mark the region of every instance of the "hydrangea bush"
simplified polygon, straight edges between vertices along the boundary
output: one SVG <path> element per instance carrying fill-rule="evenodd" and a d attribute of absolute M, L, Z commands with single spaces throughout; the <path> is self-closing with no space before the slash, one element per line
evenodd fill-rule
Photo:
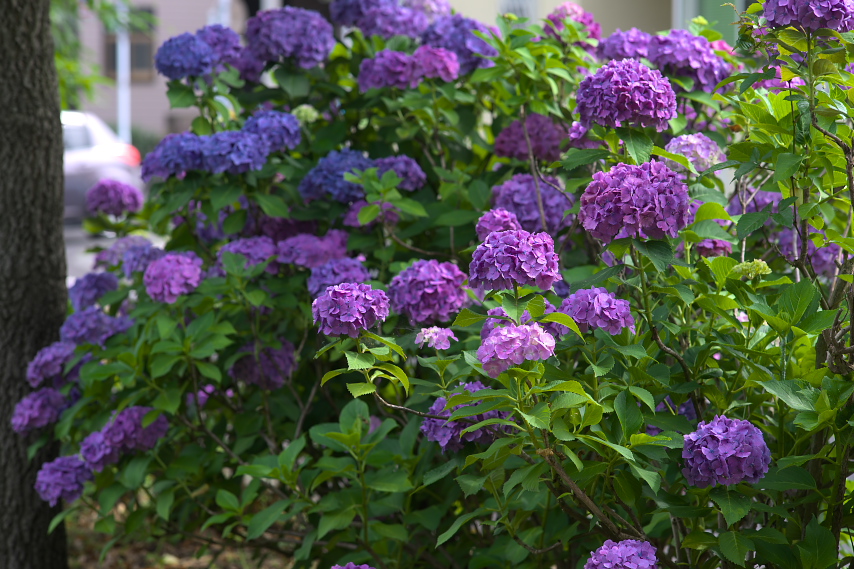
<path fill-rule="evenodd" d="M 108 547 L 119 541 L 199 538 L 200 548 L 238 547 L 304 568 L 670 568 L 767 567 L 824 569 L 851 563 L 852 312 L 852 150 L 849 0 L 766 0 L 743 13 L 735 51 L 699 19 L 688 29 L 652 36 L 635 29 L 602 38 L 595 15 L 567 2 L 540 24 L 502 16 L 494 27 L 453 14 L 443 1 L 335 0 L 330 7 L 336 28 L 316 13 L 291 7 L 260 13 L 248 23 L 245 44 L 229 29 L 213 26 L 166 41 L 155 58 L 173 106 L 195 108 L 191 131 L 169 135 L 144 159 L 143 174 L 152 186 L 146 204 L 110 181 L 93 188 L 90 229 L 119 237 L 70 291 L 72 303 L 58 342 L 46 346 L 28 366 L 32 390 L 8 420 L 36 448 L 54 438 L 62 443 L 62 457 L 39 467 L 37 490 L 48 503 L 93 510 Z"/>

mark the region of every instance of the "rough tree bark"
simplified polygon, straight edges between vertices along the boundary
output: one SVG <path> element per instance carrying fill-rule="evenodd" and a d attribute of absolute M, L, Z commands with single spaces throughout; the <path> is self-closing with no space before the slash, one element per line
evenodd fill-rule
<path fill-rule="evenodd" d="M 0 567 L 7 569 L 63 569 L 67 568 L 66 537 L 62 526 L 48 536 L 48 524 L 59 509 L 50 509 L 34 491 L 36 474 L 42 463 L 54 459 L 58 450 L 56 445 L 44 446 L 30 462 L 27 458 L 27 447 L 35 439 L 20 437 L 11 430 L 10 419 L 15 403 L 32 390 L 25 380 L 26 365 L 38 350 L 58 338 L 58 330 L 64 318 L 66 302 L 65 276 L 66 270 L 62 227 L 63 203 L 63 149 L 58 85 L 49 17 L 49 0 L 0 0 L 0 111 Z"/>

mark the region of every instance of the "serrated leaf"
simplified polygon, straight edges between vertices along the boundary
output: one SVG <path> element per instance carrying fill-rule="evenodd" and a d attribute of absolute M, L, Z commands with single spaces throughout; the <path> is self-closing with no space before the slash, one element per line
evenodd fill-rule
<path fill-rule="evenodd" d="M 346 385 L 348 390 L 354 397 L 359 397 L 376 392 L 376 385 L 369 383 L 350 383 Z"/>
<path fill-rule="evenodd" d="M 545 315 L 537 321 L 546 323 L 549 322 L 553 322 L 564 325 L 580 337 L 584 337 L 573 318 L 564 313 L 558 311 Z"/>
<path fill-rule="evenodd" d="M 348 370 L 364 370 L 372 368 L 376 361 L 376 357 L 369 353 L 361 353 L 351 352 L 347 351 L 345 354 L 348 364 Z"/>
<path fill-rule="evenodd" d="M 455 326 L 466 327 L 484 320 L 488 317 L 486 316 L 475 313 L 465 307 L 456 317 L 452 325 Z"/>
<path fill-rule="evenodd" d="M 237 511 L 240 509 L 239 502 L 236 496 L 232 493 L 224 489 L 219 489 L 215 498 L 217 505 L 226 510 Z"/>
<path fill-rule="evenodd" d="M 791 466 L 784 468 L 780 468 L 774 467 L 758 482 L 754 486 L 762 489 L 779 491 L 798 490 L 813 490 L 817 488 L 817 483 L 811 474 L 805 469 L 799 466 Z"/>
<path fill-rule="evenodd" d="M 719 536 L 719 545 L 721 552 L 727 559 L 744 568 L 747 553 L 755 549 L 754 543 L 749 539 L 737 532 L 725 532 Z"/>
<path fill-rule="evenodd" d="M 438 536 L 436 547 L 440 546 L 454 536 L 458 532 L 462 525 L 468 522 L 478 516 L 485 512 L 483 509 L 479 509 L 474 512 L 462 515 L 454 521 L 450 528 Z"/>
<path fill-rule="evenodd" d="M 247 540 L 255 539 L 259 537 L 277 521 L 281 515 L 291 502 L 290 500 L 280 500 L 254 515 L 247 525 Z"/>
<path fill-rule="evenodd" d="M 800 554 L 803 569 L 824 569 L 836 563 L 837 559 L 837 551 L 836 542 L 832 534 L 829 530 L 818 523 L 817 519 L 813 517 L 806 529 L 805 539 L 800 542 L 797 547 Z"/>
<path fill-rule="evenodd" d="M 517 408 L 517 410 L 520 414 L 532 427 L 546 430 L 550 429 L 551 410 L 547 402 L 542 401 L 527 413 L 523 412 Z"/>
<path fill-rule="evenodd" d="M 764 210 L 760 212 L 750 212 L 742 215 L 737 223 L 737 234 L 739 239 L 744 239 L 763 226 L 764 224 L 769 218 L 771 214 L 770 210 Z"/>
<path fill-rule="evenodd" d="M 662 241 L 643 241 L 635 239 L 632 242 L 638 251 L 652 262 L 658 272 L 663 272 L 674 263 L 673 251 L 669 243 Z"/>
<path fill-rule="evenodd" d="M 728 526 L 732 526 L 749 513 L 751 506 L 751 499 L 733 490 L 718 486 L 711 491 L 710 497 L 718 506 L 725 519 Z"/>
<path fill-rule="evenodd" d="M 789 153 L 782 153 L 778 156 L 773 179 L 774 182 L 785 180 L 793 176 L 799 170 L 801 163 L 804 159 L 804 155 Z"/>
<path fill-rule="evenodd" d="M 616 128 L 617 134 L 623 141 L 628 152 L 637 165 L 649 161 L 654 145 L 653 141 L 644 133 L 640 130 L 625 128 Z"/>
<path fill-rule="evenodd" d="M 281 197 L 274 195 L 257 194 L 253 197 L 267 216 L 278 218 L 288 218 L 290 214 L 288 206 Z"/>

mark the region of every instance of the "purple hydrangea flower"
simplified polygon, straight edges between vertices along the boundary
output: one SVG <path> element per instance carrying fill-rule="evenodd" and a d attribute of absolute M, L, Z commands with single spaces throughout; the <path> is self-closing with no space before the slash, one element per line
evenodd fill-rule
<path fill-rule="evenodd" d="M 492 190 L 494 207 L 502 208 L 515 214 L 523 229 L 527 231 L 542 231 L 543 229 L 537 197 L 535 177 L 528 174 L 516 174 L 501 185 L 495 186 Z M 550 234 L 555 235 L 562 229 L 571 225 L 572 217 L 564 213 L 574 205 L 575 197 L 558 190 L 554 186 L 560 187 L 558 178 L 545 175 L 544 180 L 539 180 L 539 187 L 546 224 L 546 230 Z"/>
<path fill-rule="evenodd" d="M 411 191 L 415 191 L 422 188 L 427 182 L 426 174 L 415 160 L 405 155 L 399 155 L 376 159 L 374 163 L 377 169 L 377 175 L 381 179 L 384 174 L 389 171 L 393 171 L 401 180 L 397 187 L 402 190 Z"/>
<path fill-rule="evenodd" d="M 69 290 L 69 296 L 73 307 L 76 312 L 97 304 L 98 300 L 107 293 L 118 289 L 118 279 L 113 273 L 89 273 L 83 277 L 76 280 L 74 284 Z"/>
<path fill-rule="evenodd" d="M 42 500 L 48 502 L 52 508 L 62 500 L 70 502 L 79 498 L 82 494 L 85 483 L 93 478 L 92 472 L 77 455 L 60 457 L 51 462 L 43 464 L 37 475 L 35 488 Z"/>
<path fill-rule="evenodd" d="M 635 540 L 625 540 L 618 542 L 607 540 L 599 549 L 594 552 L 584 566 L 584 569 L 658 569 L 656 553 L 656 548 L 648 542 Z"/>
<path fill-rule="evenodd" d="M 448 16 L 451 14 L 452 8 L 449 0 L 403 0 L 403 5 L 410 8 L 420 11 L 426 15 L 431 21 L 440 16 Z"/>
<path fill-rule="evenodd" d="M 828 28 L 838 30 L 843 32 L 850 31 L 854 23 L 854 3 L 850 0 L 765 0 L 763 16 L 768 20 L 768 25 L 774 27 L 784 27 L 793 26 L 814 32 L 822 28 Z"/>
<path fill-rule="evenodd" d="M 140 272 L 144 273 L 150 263 L 163 257 L 167 254 L 163 249 L 154 246 L 150 243 L 143 245 L 132 246 L 125 251 L 122 260 L 122 268 L 124 273 L 127 278 L 132 278 L 135 273 Z"/>
<path fill-rule="evenodd" d="M 204 153 L 203 170 L 213 173 L 221 173 L 240 174 L 263 168 L 266 163 L 268 148 L 268 143 L 259 135 L 243 131 L 222 131 L 203 137 L 202 145 Z"/>
<path fill-rule="evenodd" d="M 268 237 L 264 236 L 238 239 L 223 246 L 218 253 L 218 259 L 221 264 L 223 253 L 227 252 L 242 255 L 246 260 L 245 268 L 249 268 L 262 263 L 273 257 L 272 261 L 266 266 L 266 272 L 270 274 L 276 274 L 279 269 L 279 265 L 275 257 L 277 256 L 277 248 L 275 243 Z"/>
<path fill-rule="evenodd" d="M 385 225 L 392 226 L 396 225 L 400 219 L 399 210 L 389 203 L 379 203 L 369 204 L 364 200 L 358 200 L 351 205 L 342 222 L 345 226 L 358 228 L 363 227 L 371 228 L 380 222 Z M 380 214 L 372 221 L 363 226 L 359 220 L 358 216 L 362 209 L 369 205 L 380 205 Z"/>
<path fill-rule="evenodd" d="M 472 32 L 477 31 L 490 35 L 490 30 L 486 25 L 458 14 L 437 18 L 422 34 L 421 39 L 423 44 L 446 49 L 456 54 L 460 68 L 460 74 L 468 74 L 480 67 L 490 67 L 494 65 L 492 61 L 485 58 L 497 56 L 497 51 Z"/>
<path fill-rule="evenodd" d="M 599 40 L 601 37 L 601 24 L 598 23 L 592 13 L 586 11 L 578 5 L 572 2 L 565 2 L 553 10 L 547 17 L 551 25 L 545 27 L 546 33 L 554 37 L 559 38 L 559 33 L 565 29 L 565 20 L 570 19 L 581 24 L 586 28 L 589 38 Z M 586 47 L 589 45 L 585 43 L 581 47 Z"/>
<path fill-rule="evenodd" d="M 716 417 L 709 423 L 701 422 L 695 432 L 684 435 L 684 445 L 682 455 L 686 462 L 682 472 L 689 484 L 701 488 L 720 484 L 728 486 L 743 482 L 756 483 L 766 475 L 771 462 L 771 454 L 760 429 L 747 420 L 731 419 L 721 415 Z"/>
<path fill-rule="evenodd" d="M 417 48 L 413 56 L 415 61 L 419 76 L 432 79 L 439 78 L 446 82 L 454 81 L 459 78 L 460 70 L 460 64 L 456 53 L 452 51 L 439 47 L 435 47 L 428 45 L 422 45 Z"/>
<path fill-rule="evenodd" d="M 185 132 L 166 135 L 154 149 L 146 155 L 142 162 L 141 169 L 141 176 L 144 181 L 148 182 L 154 177 L 166 179 L 172 176 L 178 176 L 190 170 L 202 170 L 205 150 L 203 138 L 193 133 Z"/>
<path fill-rule="evenodd" d="M 314 233 L 317 229 L 317 223 L 314 221 L 308 221 L 298 220 L 291 218 L 277 218 L 261 214 L 257 219 L 257 229 L 260 234 L 271 238 L 273 241 L 278 242 L 303 233 Z"/>
<path fill-rule="evenodd" d="M 48 426 L 58 421 L 62 413 L 69 405 L 67 398 L 59 391 L 51 387 L 45 387 L 29 394 L 16 404 L 11 421 L 12 428 L 16 432 L 22 434 Z"/>
<path fill-rule="evenodd" d="M 425 418 L 420 428 L 427 440 L 439 443 L 443 452 L 447 451 L 456 452 L 462 450 L 465 442 L 486 443 L 492 442 L 495 437 L 494 431 L 505 432 L 509 430 L 506 426 L 498 425 L 493 425 L 491 429 L 483 428 L 463 434 L 462 431 L 474 423 L 496 418 L 506 419 L 510 413 L 492 410 L 461 420 L 451 421 L 432 418 Z M 450 417 L 454 410 L 475 405 L 477 402 L 456 405 L 452 409 L 444 410 L 448 400 L 444 397 L 438 397 L 429 410 L 430 414 L 446 417 Z M 474 394 L 487 388 L 479 380 L 461 386 L 464 391 Z"/>
<path fill-rule="evenodd" d="M 556 343 L 554 337 L 543 329 L 539 324 L 534 323 L 530 325 L 519 325 L 511 324 L 507 326 L 496 328 L 483 342 L 477 351 L 478 360 L 483 364 L 483 368 L 486 373 L 495 378 L 511 367 L 521 365 L 525 360 L 541 361 L 553 356 Z"/>
<path fill-rule="evenodd" d="M 403 52 L 385 49 L 377 53 L 374 58 L 365 59 L 361 62 L 358 79 L 360 91 L 364 93 L 371 89 L 378 89 L 390 87 L 395 87 L 401 89 L 415 88 L 420 83 L 421 77 L 414 57 Z"/>
<path fill-rule="evenodd" d="M 183 33 L 169 39 L 160 46 L 155 55 L 154 61 L 157 71 L 171 80 L 178 80 L 188 77 L 197 77 L 210 73 L 216 58 L 214 51 L 206 42 L 191 33 Z"/>
<path fill-rule="evenodd" d="M 328 289 L 312 302 L 312 311 L 315 323 L 319 324 L 321 332 L 329 336 L 347 335 L 356 338 L 361 330 L 367 330 L 388 317 L 389 311 L 389 300 L 384 291 L 372 289 L 369 285 L 358 283 L 344 283 L 326 288 Z"/>
<path fill-rule="evenodd" d="M 807 84 L 800 76 L 795 76 L 785 81 L 782 80 L 782 71 L 780 66 L 772 66 L 775 70 L 775 78 L 763 80 L 753 84 L 754 89 L 764 88 L 776 94 L 780 93 L 785 89 L 792 89 Z"/>
<path fill-rule="evenodd" d="M 340 151 L 332 151 L 325 157 L 320 159 L 318 163 L 301 181 L 298 188 L 300 193 L 306 201 L 321 199 L 327 194 L 337 201 L 344 203 L 349 203 L 364 197 L 364 190 L 360 185 L 344 180 L 344 173 L 352 173 L 357 170 L 362 171 L 374 167 L 374 162 L 365 156 L 362 152 L 350 149 L 344 149 Z"/>
<path fill-rule="evenodd" d="M 582 149 L 591 149 L 598 148 L 602 145 L 601 141 L 592 140 L 587 136 L 589 129 L 585 127 L 578 121 L 574 121 L 570 127 L 568 132 L 569 144 L 570 147 Z"/>
<path fill-rule="evenodd" d="M 102 179 L 87 191 L 86 197 L 87 209 L 90 213 L 103 213 L 118 217 L 128 213 L 138 212 L 142 207 L 144 199 L 142 192 L 134 186 L 110 179 Z"/>
<path fill-rule="evenodd" d="M 418 260 L 391 280 L 388 291 L 392 308 L 398 313 L 407 316 L 413 324 L 427 324 L 447 321 L 467 303 L 468 297 L 463 286 L 466 276 L 455 264 L 430 260 Z"/>
<path fill-rule="evenodd" d="M 697 420 L 697 413 L 692 401 L 689 399 L 682 404 L 678 406 L 677 414 L 685 418 L 689 421 L 693 422 Z M 655 408 L 655 413 L 670 413 L 669 408 L 675 406 L 669 395 L 665 399 L 658 404 Z M 662 431 L 662 429 L 652 425 L 648 425 L 645 432 L 651 436 L 658 436 Z"/>
<path fill-rule="evenodd" d="M 577 92 L 577 108 L 582 126 L 590 128 L 593 123 L 612 128 L 627 126 L 654 127 L 661 132 L 669 127 L 668 121 L 676 117 L 676 97 L 669 80 L 658 71 L 651 69 L 634 59 L 625 59 L 617 61 L 611 61 L 602 67 L 593 75 L 586 77 L 581 83 Z"/>
<path fill-rule="evenodd" d="M 291 114 L 272 110 L 262 110 L 249 117 L 244 125 L 242 130 L 259 136 L 265 147 L 264 154 L 293 149 L 301 143 L 301 128 L 299 120 Z"/>
<path fill-rule="evenodd" d="M 362 31 L 366 38 L 376 35 L 387 39 L 399 35 L 417 39 L 429 24 L 429 19 L 424 12 L 399 5 L 395 2 L 384 2 L 368 9 L 356 24 Z"/>
<path fill-rule="evenodd" d="M 770 211 L 773 213 L 779 213 L 779 205 L 782 200 L 782 195 L 778 192 L 765 191 L 752 188 L 748 188 L 744 196 L 745 200 L 750 199 L 746 207 L 746 212 L 743 210 L 739 193 L 734 194 L 725 210 L 732 215 L 739 215 L 748 212 L 760 212 L 770 205 Z M 769 219 L 765 224 L 770 224 L 774 222 Z"/>
<path fill-rule="evenodd" d="M 564 281 L 559 281 L 554 284 L 552 289 L 556 296 L 563 299 L 567 298 L 571 292 L 571 288 L 569 284 Z"/>
<path fill-rule="evenodd" d="M 190 293 L 196 289 L 202 280 L 202 261 L 194 252 L 183 252 L 181 253 L 170 253 L 150 263 L 144 274 L 143 281 L 147 292 L 153 300 L 170 304 L 175 303 L 178 297 Z"/>
<path fill-rule="evenodd" d="M 214 62 L 220 64 L 234 64 L 240 57 L 243 50 L 241 43 L 239 34 L 230 28 L 219 24 L 215 24 L 202 27 L 196 31 L 196 37 L 208 45 L 214 54 Z"/>
<path fill-rule="evenodd" d="M 307 284 L 310 295 L 315 298 L 328 288 L 345 282 L 356 283 L 363 283 L 371 278 L 369 273 L 358 259 L 350 258 L 346 258 L 334 259 L 323 265 L 313 268 Z"/>
<path fill-rule="evenodd" d="M 258 59 L 269 62 L 275 62 L 283 58 L 294 59 L 299 66 L 305 69 L 316 67 L 326 61 L 335 45 L 332 25 L 316 11 L 287 6 L 282 8 L 260 12 L 247 21 L 246 30 L 247 45 Z"/>
<path fill-rule="evenodd" d="M 807 245 L 807 255 L 817 275 L 832 276 L 837 268 L 836 262 L 840 257 L 841 247 L 835 243 L 829 243 L 823 247 L 817 247 L 812 240 L 808 238 Z M 793 262 L 800 254 L 801 239 L 797 235 L 794 228 L 782 228 L 777 237 L 777 243 L 780 251 L 789 262 Z M 820 235 L 824 235 L 824 231 L 819 231 Z"/>
<path fill-rule="evenodd" d="M 470 267 L 469 285 L 486 290 L 512 289 L 516 285 L 535 285 L 544 290 L 549 290 L 554 282 L 562 280 L 558 267 L 558 257 L 555 253 L 553 239 L 546 233 L 532 234 L 523 230 L 492 232 L 475 250 Z"/>
<path fill-rule="evenodd" d="M 719 239 L 705 239 L 694 245 L 694 249 L 699 256 L 709 258 L 723 256 L 729 256 L 732 252 L 732 244 L 727 241 Z"/>
<path fill-rule="evenodd" d="M 511 320 L 506 320 L 502 318 L 487 318 L 484 322 L 480 335 L 482 340 L 484 340 L 498 327 L 514 324 Z M 555 322 L 549 322 L 543 323 L 539 322 L 538 324 L 556 339 L 570 332 L 568 327 Z M 501 306 L 487 310 L 487 315 L 492 316 L 508 317 L 506 312 Z M 529 311 L 525 310 L 521 316 L 520 320 L 520 324 L 530 324 L 532 318 Z M 544 303 L 545 307 L 544 314 L 550 314 L 558 310 L 549 301 L 544 299 Z"/>
<path fill-rule="evenodd" d="M 102 431 L 96 431 L 87 436 L 81 443 L 80 448 L 80 456 L 86 464 L 89 469 L 95 472 L 100 472 L 108 466 L 118 462 L 121 454 L 119 448 L 113 446 L 107 439 Z"/>
<path fill-rule="evenodd" d="M 613 34 L 599 43 L 598 49 L 598 53 L 601 58 L 606 59 L 620 60 L 630 58 L 637 59 L 646 58 L 648 55 L 648 46 L 653 36 L 634 27 L 625 32 L 618 28 Z"/>
<path fill-rule="evenodd" d="M 65 384 L 68 380 L 65 375 L 65 367 L 74 357 L 76 345 L 72 342 L 58 341 L 40 350 L 28 365 L 26 376 L 29 383 L 35 389 L 44 383 L 58 388 Z"/>
<path fill-rule="evenodd" d="M 149 245 L 153 245 L 149 240 L 141 236 L 135 235 L 131 235 L 117 239 L 109 248 L 100 251 L 96 254 L 95 259 L 94 268 L 112 268 L 118 265 L 122 262 L 124 253 L 132 247 Z"/>
<path fill-rule="evenodd" d="M 649 43 L 648 54 L 649 60 L 665 73 L 677 77 L 688 77 L 694 81 L 693 90 L 698 91 L 713 92 L 718 84 L 723 80 L 728 77 L 732 70 L 732 66 L 716 53 L 707 38 L 700 36 L 696 36 L 686 30 L 674 29 L 665 36 L 654 36 Z"/>
<path fill-rule="evenodd" d="M 251 48 L 245 47 L 241 50 L 239 57 L 235 60 L 233 64 L 238 70 L 240 74 L 240 78 L 245 81 L 252 83 L 258 83 L 266 67 L 266 62 L 258 57 Z"/>
<path fill-rule="evenodd" d="M 552 162 L 559 159 L 561 142 L 567 138 L 567 132 L 566 128 L 555 123 L 551 118 L 531 112 L 526 118 L 526 125 L 533 155 L 537 159 Z M 497 156 L 514 158 L 518 160 L 528 161 L 529 157 L 528 147 L 521 121 L 515 120 L 498 134 L 495 140 L 495 152 Z"/>
<path fill-rule="evenodd" d="M 719 163 L 726 161 L 726 155 L 716 142 L 701 133 L 683 135 L 673 138 L 665 147 L 665 151 L 685 156 L 700 174 L 704 171 Z M 665 159 L 664 162 L 668 167 L 677 172 L 686 173 L 687 169 L 680 164 L 671 160 Z"/>
<path fill-rule="evenodd" d="M 150 424 L 143 428 L 142 423 L 146 415 L 154 409 L 147 407 L 135 406 L 126 408 L 114 416 L 111 420 L 102 430 L 106 443 L 121 452 L 145 451 L 154 448 L 159 440 L 165 436 L 170 426 L 165 416 L 161 414 Z"/>
<path fill-rule="evenodd" d="M 398 0 L 333 0 L 330 9 L 331 21 L 338 26 L 356 26 L 358 21 L 363 17 L 366 12 L 372 8 L 383 4 L 396 3 Z"/>
<path fill-rule="evenodd" d="M 325 264 L 332 260 L 346 257 L 348 234 L 340 230 L 330 230 L 325 237 L 321 237 L 309 234 L 300 234 L 277 243 L 277 249 L 279 254 L 278 261 L 285 264 L 291 263 L 306 268 L 315 268 Z"/>
<path fill-rule="evenodd" d="M 594 288 L 588 289 L 582 289 L 575 292 L 562 302 L 558 310 L 573 318 L 582 332 L 597 328 L 602 329 L 612 335 L 620 334 L 625 327 L 635 333 L 635 323 L 630 311 L 630 302 L 622 299 L 616 299 L 614 294 L 609 292 L 603 288 Z"/>
<path fill-rule="evenodd" d="M 133 324 L 133 320 L 126 317 L 111 317 L 96 306 L 91 306 L 69 316 L 60 329 L 60 339 L 65 342 L 72 342 L 78 345 L 85 344 L 103 345 L 111 336 L 127 331 Z"/>
<path fill-rule="evenodd" d="M 450 349 L 450 340 L 458 340 L 454 333 L 451 329 L 438 327 L 434 327 L 422 328 L 416 335 L 415 343 L 422 347 L 426 343 L 431 348 L 439 350 Z"/>
<path fill-rule="evenodd" d="M 329 569 L 375 569 L 367 564 L 357 565 L 351 561 L 345 565 L 341 566 L 342 565 L 334 565 Z M 338 1 L 342 0 L 335 0 Z"/>
<path fill-rule="evenodd" d="M 497 231 L 518 230 L 523 229 L 515 213 L 501 207 L 497 207 L 484 213 L 478 221 L 476 227 L 476 232 L 479 240 L 484 241 L 489 233 Z"/>
<path fill-rule="evenodd" d="M 294 346 L 288 339 L 280 338 L 281 348 L 274 348 L 270 346 L 258 347 L 256 356 L 256 344 L 250 344 L 243 347 L 238 351 L 250 354 L 237 360 L 228 372 L 234 379 L 241 380 L 267 390 L 275 390 L 284 386 L 285 380 L 291 376 L 297 367 Z"/>
<path fill-rule="evenodd" d="M 596 172 L 581 198 L 580 220 L 584 229 L 607 245 L 614 239 L 626 237 L 639 237 L 651 239 L 662 239 L 666 236 L 674 237 L 688 224 L 688 190 L 680 175 L 669 169 L 664 163 L 653 160 L 639 166 L 622 163 L 616 165 L 607 172 Z"/>

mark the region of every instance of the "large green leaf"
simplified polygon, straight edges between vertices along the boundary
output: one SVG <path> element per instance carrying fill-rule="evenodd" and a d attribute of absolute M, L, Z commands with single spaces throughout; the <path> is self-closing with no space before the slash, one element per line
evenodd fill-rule
<path fill-rule="evenodd" d="M 741 533 L 729 531 L 721 534 L 719 538 L 719 545 L 721 552 L 726 558 L 744 568 L 747 553 L 755 549 L 753 541 L 745 537 Z"/>
<path fill-rule="evenodd" d="M 719 486 L 711 490 L 710 497 L 718 506 L 725 519 L 728 526 L 732 526 L 748 514 L 751 508 L 751 499 L 739 493 L 735 490 Z"/>

